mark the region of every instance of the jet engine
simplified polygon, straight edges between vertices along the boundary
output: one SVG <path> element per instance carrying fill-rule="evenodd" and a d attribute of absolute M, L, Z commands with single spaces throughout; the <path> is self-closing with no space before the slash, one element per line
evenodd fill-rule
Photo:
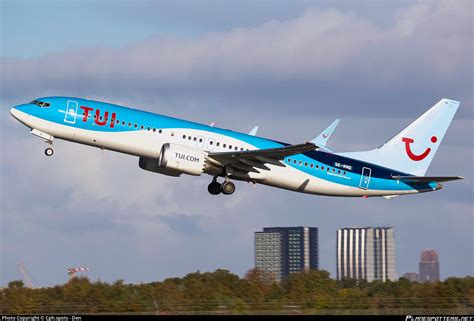
<path fill-rule="evenodd" d="M 208 153 L 199 149 L 181 145 L 167 143 L 162 146 L 158 160 L 145 158 L 140 158 L 139 165 L 142 169 L 159 173 L 171 176 L 180 176 L 182 173 L 197 176 L 206 173 L 213 175 L 218 175 L 222 173 L 223 169 L 212 164 L 205 160 Z"/>

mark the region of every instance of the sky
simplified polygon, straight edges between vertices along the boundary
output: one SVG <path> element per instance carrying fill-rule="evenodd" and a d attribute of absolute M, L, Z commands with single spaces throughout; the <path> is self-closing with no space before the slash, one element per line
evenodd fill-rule
<path fill-rule="evenodd" d="M 335 230 L 346 227 L 389 226 L 395 229 L 397 275 L 417 270 L 421 250 L 434 248 L 440 256 L 441 277 L 474 275 L 473 146 L 473 38 L 473 5 L 471 1 L 442 2 L 390 1 L 22 1 L 0 0 L 1 39 L 0 44 L 0 160 L 0 287 L 22 277 L 16 263 L 23 262 L 36 286 L 49 286 L 67 282 L 66 268 L 84 266 L 92 268 L 87 274 L 92 280 L 138 282 L 149 282 L 199 271 L 227 269 L 241 276 L 254 265 L 254 232 L 270 226 L 319 226 L 320 267 L 335 276 Z M 56 140 L 54 157 L 44 157 L 45 142 L 29 134 L 27 129 L 9 115 L 10 107 L 49 95 L 75 96 L 115 103 L 203 123 L 216 122 L 216 126 L 246 132 L 259 125 L 259 135 L 291 143 L 302 143 L 313 138 L 337 117 L 342 119 L 328 146 L 339 152 L 371 149 L 381 145 L 443 97 L 461 101 L 461 105 L 426 175 L 438 176 L 465 176 L 465 180 L 446 183 L 441 191 L 390 199 L 335 198 L 302 194 L 236 181 L 237 191 L 231 196 L 210 196 L 206 190 L 211 176 L 173 178 L 141 170 L 135 157 Z"/>

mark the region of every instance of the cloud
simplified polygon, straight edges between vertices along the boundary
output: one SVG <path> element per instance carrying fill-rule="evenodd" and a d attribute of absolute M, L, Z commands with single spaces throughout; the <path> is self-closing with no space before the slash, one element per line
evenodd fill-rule
<path fill-rule="evenodd" d="M 307 9 L 301 16 L 285 21 L 274 20 L 252 28 L 238 28 L 225 32 L 208 34 L 196 39 L 176 38 L 160 35 L 116 49 L 109 48 L 99 45 L 83 48 L 76 48 L 48 54 L 36 59 L 2 58 L 2 94 L 5 100 L 22 95 L 58 94 L 117 97 L 146 96 L 148 100 L 191 100 L 204 97 L 209 100 L 238 104 L 243 109 L 248 101 L 251 109 L 257 102 L 268 106 L 277 99 L 305 110 L 317 104 L 337 104 L 341 99 L 333 94 L 337 90 L 354 99 L 354 104 L 363 108 L 346 108 L 351 113 L 365 113 L 373 108 L 362 107 L 367 102 L 382 103 L 382 95 L 388 107 L 396 103 L 389 100 L 404 93 L 437 99 L 443 94 L 472 103 L 472 95 L 465 94 L 472 85 L 469 67 L 473 60 L 471 3 L 461 1 L 454 3 L 418 3 L 399 12 L 392 27 L 381 27 L 366 19 L 336 10 Z M 324 108 L 317 113 L 326 113 Z"/>

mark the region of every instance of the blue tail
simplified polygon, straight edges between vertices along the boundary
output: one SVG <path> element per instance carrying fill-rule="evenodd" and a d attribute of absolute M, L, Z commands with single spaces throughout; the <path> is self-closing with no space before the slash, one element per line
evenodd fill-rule
<path fill-rule="evenodd" d="M 419 176 L 423 176 L 426 172 L 461 102 L 447 99 L 442 99 L 435 105 L 412 123 L 387 142 L 380 147 L 376 149 L 368 151 L 347 153 L 340 154 L 345 156 L 358 159 L 407 173 Z"/>

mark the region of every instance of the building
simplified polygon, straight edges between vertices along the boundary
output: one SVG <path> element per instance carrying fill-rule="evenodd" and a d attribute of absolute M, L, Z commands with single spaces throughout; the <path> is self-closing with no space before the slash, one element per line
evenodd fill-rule
<path fill-rule="evenodd" d="M 255 232 L 255 267 L 261 270 L 274 279 L 274 280 L 279 281 L 291 273 L 300 272 L 309 269 L 318 269 L 319 265 L 318 240 L 318 227 L 267 227 L 261 232 Z"/>
<path fill-rule="evenodd" d="M 402 276 L 402 277 L 410 281 L 411 282 L 417 282 L 419 279 L 419 275 L 415 272 L 408 272 L 406 273 Z"/>
<path fill-rule="evenodd" d="M 397 277 L 395 271 L 395 245 L 393 228 L 389 227 L 366 227 L 364 228 L 344 228 L 337 231 L 336 257 L 337 271 L 337 279 L 352 278 L 358 280 L 368 280 L 366 281 L 380 280 L 384 281 L 389 280 L 396 281 Z"/>
<path fill-rule="evenodd" d="M 420 258 L 419 269 L 419 280 L 422 282 L 434 282 L 440 280 L 440 271 L 438 257 L 436 251 L 427 249 L 421 252 Z"/>

